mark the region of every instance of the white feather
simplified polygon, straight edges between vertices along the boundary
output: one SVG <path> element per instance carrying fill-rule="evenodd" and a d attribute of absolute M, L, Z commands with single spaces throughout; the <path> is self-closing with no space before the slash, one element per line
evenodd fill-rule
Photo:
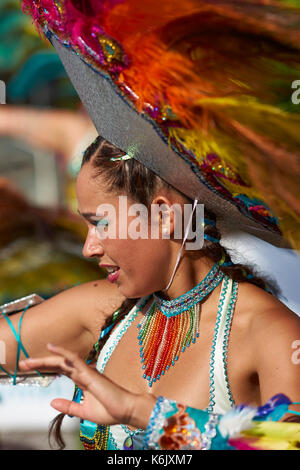
<path fill-rule="evenodd" d="M 242 410 L 236 409 L 232 410 L 225 414 L 220 420 L 218 428 L 221 434 L 224 438 L 230 438 L 235 437 L 243 431 L 252 427 L 254 423 L 253 424 L 253 419 L 257 412 L 256 408 L 246 407 Z"/>

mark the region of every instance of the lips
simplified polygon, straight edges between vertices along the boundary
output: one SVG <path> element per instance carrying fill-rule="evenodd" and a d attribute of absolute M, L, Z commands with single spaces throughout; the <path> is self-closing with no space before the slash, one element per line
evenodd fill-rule
<path fill-rule="evenodd" d="M 106 269 L 106 270 L 108 273 L 107 279 L 111 282 L 115 282 L 119 276 L 120 268 L 119 266 L 111 265 L 106 265 L 103 264 L 99 265 L 101 268 Z"/>
<path fill-rule="evenodd" d="M 107 278 L 109 281 L 113 283 L 114 282 L 118 279 L 120 271 L 120 268 L 115 271 L 109 274 Z"/>

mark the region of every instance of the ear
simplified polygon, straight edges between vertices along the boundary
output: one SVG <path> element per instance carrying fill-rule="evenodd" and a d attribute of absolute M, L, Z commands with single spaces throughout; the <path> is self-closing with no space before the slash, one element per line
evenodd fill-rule
<path fill-rule="evenodd" d="M 172 202 L 166 196 L 162 195 L 157 195 L 153 200 L 151 205 L 154 217 L 155 223 L 158 223 L 161 229 L 161 234 L 164 235 L 163 238 L 170 238 L 166 236 L 174 233 L 176 219 L 175 210 L 174 211 L 176 205 L 172 204 Z"/>

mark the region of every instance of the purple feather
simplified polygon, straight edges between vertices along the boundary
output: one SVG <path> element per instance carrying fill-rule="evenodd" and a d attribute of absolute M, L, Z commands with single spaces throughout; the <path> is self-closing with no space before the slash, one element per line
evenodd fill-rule
<path fill-rule="evenodd" d="M 264 405 L 258 408 L 256 416 L 256 418 L 261 417 L 265 417 L 267 416 L 274 411 L 277 407 L 281 405 L 285 405 L 287 406 L 291 404 L 292 403 L 291 401 L 286 395 L 282 394 L 278 394 L 273 397 Z"/>

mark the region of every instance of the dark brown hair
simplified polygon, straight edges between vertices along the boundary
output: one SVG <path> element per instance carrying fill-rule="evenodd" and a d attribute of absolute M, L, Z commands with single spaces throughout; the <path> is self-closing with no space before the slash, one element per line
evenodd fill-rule
<path fill-rule="evenodd" d="M 189 202 L 193 202 L 179 192 L 135 159 L 111 161 L 111 157 L 120 157 L 126 154 L 100 136 L 88 147 L 83 157 L 82 166 L 90 162 L 94 171 L 94 178 L 102 175 L 106 184 L 105 191 L 117 194 L 125 194 L 133 200 L 145 205 L 148 209 L 158 190 L 162 188 L 171 189 L 181 195 Z M 207 257 L 216 262 L 220 263 L 220 269 L 232 279 L 241 282 L 249 282 L 277 296 L 280 292 L 278 287 L 273 280 L 264 278 L 251 267 L 241 264 L 233 264 L 229 253 L 220 243 L 204 240 L 204 244 L 201 250 L 185 252 L 191 257 Z M 124 301 L 121 306 L 116 320 L 111 316 L 106 321 L 104 329 L 112 325 L 116 326 L 135 304 L 139 300 L 130 298 Z M 61 436 L 60 429 L 64 415 L 60 414 L 51 422 L 50 433 L 54 431 L 56 441 L 60 448 L 64 448 L 64 443 Z M 215 225 L 205 225 L 204 234 L 220 241 L 221 234 Z M 89 354 L 89 360 L 96 360 L 97 356 L 110 335 L 106 335 Z M 205 217 L 212 221 L 216 221 L 215 215 L 210 211 L 204 210 Z M 195 231 L 196 218 L 193 217 L 193 230 Z"/>

